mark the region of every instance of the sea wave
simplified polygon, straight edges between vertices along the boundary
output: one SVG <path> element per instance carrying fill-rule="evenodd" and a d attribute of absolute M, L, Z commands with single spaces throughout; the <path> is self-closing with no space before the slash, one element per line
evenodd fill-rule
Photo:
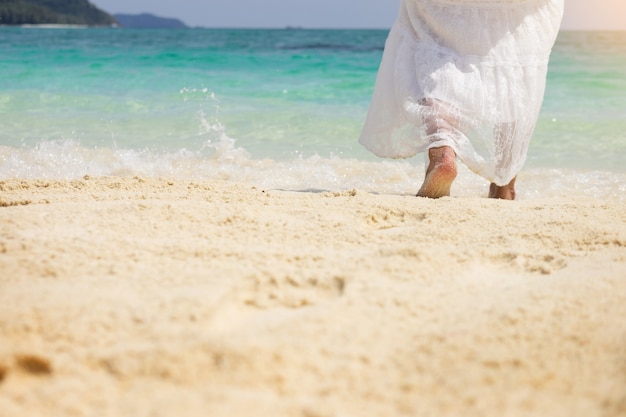
<path fill-rule="evenodd" d="M 357 189 L 373 193 L 407 195 L 414 195 L 424 176 L 424 162 L 419 158 L 395 161 L 389 160 L 368 161 L 345 157 L 295 156 L 288 160 L 254 159 L 246 149 L 237 145 L 236 140 L 223 133 L 218 139 L 209 140 L 196 150 L 182 148 L 177 150 L 137 149 L 110 147 L 87 147 L 74 140 L 41 141 L 35 146 L 0 146 L 0 179 L 56 179 L 69 180 L 83 177 L 120 176 L 158 177 L 188 180 L 219 180 L 250 183 L 263 188 L 299 191 L 335 191 Z M 554 196 L 606 198 L 626 200 L 626 174 L 610 172 L 558 169 L 530 168 L 520 172 L 518 182 L 518 195 L 521 200 Z M 452 187 L 452 197 L 479 197 L 487 194 L 488 183 L 459 164 L 459 176 Z"/>

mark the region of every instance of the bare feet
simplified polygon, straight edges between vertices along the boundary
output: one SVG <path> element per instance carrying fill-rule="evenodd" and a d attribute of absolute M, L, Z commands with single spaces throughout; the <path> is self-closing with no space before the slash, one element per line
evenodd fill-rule
<path fill-rule="evenodd" d="M 503 199 L 508 200 L 514 200 L 516 195 L 514 187 L 516 179 L 516 177 L 507 184 L 508 185 L 503 186 L 499 186 L 494 183 L 490 183 L 489 198 Z"/>
<path fill-rule="evenodd" d="M 450 190 L 452 183 L 456 177 L 457 173 L 456 160 L 456 155 L 453 149 L 447 145 L 442 147 L 434 148 L 429 149 L 429 165 L 426 172 L 425 179 L 417 195 L 421 197 L 438 198 L 450 195 Z"/>

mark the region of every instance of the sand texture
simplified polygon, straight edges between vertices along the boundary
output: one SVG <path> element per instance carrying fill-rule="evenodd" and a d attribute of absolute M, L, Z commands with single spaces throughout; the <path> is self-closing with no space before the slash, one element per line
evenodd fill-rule
<path fill-rule="evenodd" d="M 623 201 L 551 198 L 508 202 L 477 198 L 445 198 L 438 200 L 352 191 L 332 192 L 288 192 L 226 182 L 128 178 L 87 178 L 74 181 L 9 180 L 0 182 L 0 416 L 87 416 L 362 417 L 401 416 L 508 417 L 521 416 L 562 417 L 626 417 L 626 211 Z"/>

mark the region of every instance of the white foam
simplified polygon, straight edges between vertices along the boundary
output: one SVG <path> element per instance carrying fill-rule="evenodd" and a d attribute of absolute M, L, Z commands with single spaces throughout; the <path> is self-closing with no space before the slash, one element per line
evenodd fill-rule
<path fill-rule="evenodd" d="M 267 189 L 300 190 L 339 190 L 358 189 L 375 193 L 409 195 L 416 193 L 424 174 L 424 163 L 419 159 L 393 161 L 387 160 L 368 161 L 345 157 L 297 156 L 287 160 L 255 159 L 233 139 L 227 136 L 220 125 L 211 125 L 211 129 L 218 133 L 197 150 L 180 149 L 173 151 L 142 150 L 119 148 L 86 147 L 73 140 L 42 141 L 35 146 L 9 147 L 0 145 L 0 179 L 18 178 L 33 179 L 76 179 L 85 176 L 133 176 L 178 178 L 191 180 L 214 179 L 251 183 Z M 625 199 L 626 191 L 626 174 L 597 171 L 582 171 L 559 169 L 528 169 L 519 174 L 518 195 L 521 200 L 550 196 L 578 196 Z M 460 165 L 459 175 L 452 188 L 452 195 L 459 197 L 483 196 L 487 193 L 488 183 Z"/>

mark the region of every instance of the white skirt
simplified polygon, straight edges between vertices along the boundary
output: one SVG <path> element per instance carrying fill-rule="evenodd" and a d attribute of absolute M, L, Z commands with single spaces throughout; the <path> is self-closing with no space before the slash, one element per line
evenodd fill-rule
<path fill-rule="evenodd" d="M 563 12 L 563 0 L 401 0 L 399 16 L 388 36 L 369 111 L 359 142 L 379 157 L 406 158 L 434 147 L 451 146 L 462 161 L 472 170 L 486 179 L 499 185 L 506 185 L 522 168 L 543 100 L 549 56 L 559 30 Z"/>

